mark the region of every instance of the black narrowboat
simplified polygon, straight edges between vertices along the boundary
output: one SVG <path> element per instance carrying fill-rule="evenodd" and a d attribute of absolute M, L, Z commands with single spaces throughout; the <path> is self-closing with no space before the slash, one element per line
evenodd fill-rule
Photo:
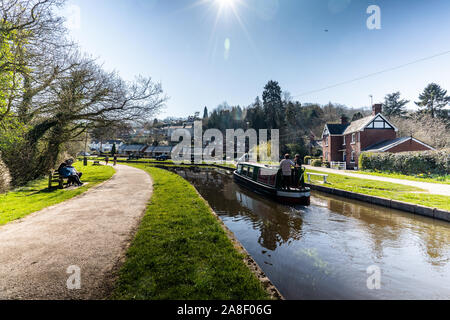
<path fill-rule="evenodd" d="M 297 168 L 293 170 L 293 175 L 298 177 L 299 181 L 293 183 L 297 186 L 289 189 L 282 189 L 282 180 L 281 171 L 279 167 L 274 167 L 258 164 L 245 162 L 238 164 L 237 169 L 234 173 L 234 180 L 241 185 L 255 192 L 273 197 L 280 202 L 288 204 L 295 204 L 309 206 L 310 204 L 310 188 L 304 186 L 304 168 Z M 298 175 L 294 175 L 294 170 L 298 170 Z"/>

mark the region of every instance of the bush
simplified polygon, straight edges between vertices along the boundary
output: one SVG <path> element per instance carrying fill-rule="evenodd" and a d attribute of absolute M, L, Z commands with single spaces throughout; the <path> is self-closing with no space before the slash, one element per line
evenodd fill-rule
<path fill-rule="evenodd" d="M 361 170 L 379 171 L 409 175 L 446 175 L 450 174 L 450 149 L 445 150 L 421 152 L 408 152 L 395 154 L 391 153 L 361 153 L 359 160 L 359 166 Z"/>
<path fill-rule="evenodd" d="M 316 159 L 312 161 L 311 164 L 313 167 L 321 167 L 323 163 L 322 164 L 322 160 L 318 159 Z"/>
<path fill-rule="evenodd" d="M 305 156 L 304 159 L 304 164 L 308 165 L 309 164 L 309 160 L 312 160 L 312 157 L 310 156 Z"/>
<path fill-rule="evenodd" d="M 1 159 L 1 157 L 0 158 L 0 194 L 7 192 L 9 190 L 11 181 L 11 177 L 8 169 L 4 163 Z"/>
<path fill-rule="evenodd" d="M 331 163 L 327 161 L 325 162 L 323 162 L 323 166 L 327 168 L 331 168 Z"/>

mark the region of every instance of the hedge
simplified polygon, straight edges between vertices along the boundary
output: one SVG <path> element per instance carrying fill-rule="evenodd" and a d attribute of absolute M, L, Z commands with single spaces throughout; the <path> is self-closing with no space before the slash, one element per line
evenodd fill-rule
<path fill-rule="evenodd" d="M 316 159 L 312 161 L 311 164 L 313 167 L 321 167 L 323 163 L 322 164 L 322 160 L 318 159 Z"/>
<path fill-rule="evenodd" d="M 450 174 L 450 149 L 445 150 L 421 152 L 389 153 L 361 153 L 359 160 L 359 168 L 362 170 L 379 171 L 409 175 L 417 175 L 421 174 L 430 175 L 446 175 Z"/>

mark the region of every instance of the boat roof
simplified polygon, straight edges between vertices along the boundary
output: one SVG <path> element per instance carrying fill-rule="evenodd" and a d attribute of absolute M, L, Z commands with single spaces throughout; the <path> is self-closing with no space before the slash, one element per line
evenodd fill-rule
<path fill-rule="evenodd" d="M 243 162 L 241 162 L 237 164 L 240 165 L 246 165 L 256 167 L 268 169 L 277 169 L 280 167 L 278 166 L 270 165 L 266 165 L 259 163 Z"/>

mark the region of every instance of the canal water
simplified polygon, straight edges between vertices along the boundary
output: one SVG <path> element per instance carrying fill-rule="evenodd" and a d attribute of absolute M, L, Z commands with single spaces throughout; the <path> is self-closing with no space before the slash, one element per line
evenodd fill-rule
<path fill-rule="evenodd" d="M 231 175 L 225 171 L 217 169 L 200 169 L 189 168 L 174 170 L 193 184 L 260 266 L 286 299 L 450 299 L 450 224 L 393 210 L 319 193 L 313 191 L 310 207 L 292 207 L 284 206 L 235 184 Z M 377 290 L 377 278 L 381 286 Z"/>

